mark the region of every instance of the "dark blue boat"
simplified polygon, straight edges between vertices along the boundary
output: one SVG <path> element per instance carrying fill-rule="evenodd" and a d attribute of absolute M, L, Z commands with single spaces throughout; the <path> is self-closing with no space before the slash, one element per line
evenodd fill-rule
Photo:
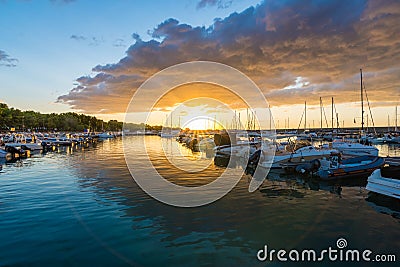
<path fill-rule="evenodd" d="M 384 158 L 369 155 L 350 158 L 348 159 L 341 160 L 340 155 L 334 155 L 328 159 L 330 160 L 321 160 L 321 166 L 315 174 L 320 178 L 324 180 L 330 180 L 343 178 L 360 177 L 368 177 L 374 170 L 379 168 L 384 165 Z"/>

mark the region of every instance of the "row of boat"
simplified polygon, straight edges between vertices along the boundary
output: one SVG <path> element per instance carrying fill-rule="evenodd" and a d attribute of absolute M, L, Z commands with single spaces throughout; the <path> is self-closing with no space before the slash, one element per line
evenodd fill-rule
<path fill-rule="evenodd" d="M 106 139 L 113 138 L 121 134 L 119 133 L 104 132 L 102 133 L 27 133 L 14 133 L 0 134 L 0 159 L 10 160 L 16 158 L 27 157 L 31 153 L 37 151 L 43 151 L 48 150 L 53 147 L 62 146 L 70 146 L 89 143 L 99 139 Z"/>
<path fill-rule="evenodd" d="M 361 134 L 357 131 L 351 132 L 352 131 L 342 132 L 336 132 L 338 131 L 330 132 L 314 132 L 309 130 L 305 130 L 301 133 L 297 133 L 297 131 L 291 132 L 283 132 L 277 135 L 280 136 L 296 136 L 299 140 L 320 141 L 336 141 L 345 140 L 353 142 L 357 142 L 367 144 L 400 144 L 400 131 L 390 131 L 386 133 L 367 133 Z"/>
<path fill-rule="evenodd" d="M 400 198 L 400 181 L 398 175 L 400 172 L 400 159 L 379 157 L 379 150 L 374 146 L 337 139 L 332 142 L 315 145 L 301 138 L 293 140 L 287 138 L 283 141 L 273 140 L 264 141 L 260 133 L 255 132 L 241 133 L 229 133 L 225 132 L 213 136 L 207 135 L 202 136 L 182 133 L 177 137 L 177 141 L 183 144 L 194 151 L 206 151 L 212 149 L 217 163 L 228 162 L 220 158 L 250 158 L 246 167 L 246 173 L 253 174 L 256 168 L 274 169 L 317 177 L 322 180 L 350 179 L 356 177 L 362 177 L 366 178 L 371 175 L 370 179 L 372 183 L 367 187 L 372 191 L 376 188 L 379 193 L 383 192 L 382 186 L 383 186 L 390 196 Z M 271 149 L 274 149 L 274 157 L 270 157 L 271 153 Z M 377 187 L 378 182 L 385 184 Z M 381 176 L 381 170 L 383 174 L 388 176 Z M 246 134 L 246 138 L 242 137 Z"/>

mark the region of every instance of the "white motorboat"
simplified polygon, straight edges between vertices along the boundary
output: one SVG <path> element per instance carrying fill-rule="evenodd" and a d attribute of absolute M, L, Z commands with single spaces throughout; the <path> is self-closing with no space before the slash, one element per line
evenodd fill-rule
<path fill-rule="evenodd" d="M 344 158 L 348 157 L 363 156 L 378 156 L 379 151 L 376 147 L 372 146 L 365 145 L 358 143 L 353 143 L 342 141 L 333 141 L 331 147 L 332 149 L 336 149 L 337 150 L 342 154 Z M 330 145 L 326 144 L 325 144 L 321 147 L 326 149 L 330 147 Z"/>
<path fill-rule="evenodd" d="M 376 169 L 368 178 L 368 183 L 366 187 L 367 190 L 381 194 L 399 199 L 400 199 L 400 179 L 390 178 L 383 177 L 381 173 L 381 169 Z"/>
<path fill-rule="evenodd" d="M 160 133 L 160 137 L 163 138 L 174 138 L 178 136 L 180 131 L 181 130 L 170 130 L 168 131 L 163 131 Z"/>
<path fill-rule="evenodd" d="M 35 151 L 39 151 L 43 149 L 42 145 L 38 143 L 25 143 L 24 145 L 23 143 L 23 148 L 28 150 Z"/>
<path fill-rule="evenodd" d="M 205 152 L 206 151 L 210 150 L 214 150 L 215 144 L 213 138 L 207 137 L 201 139 L 198 145 L 199 147 L 199 151 Z"/>
<path fill-rule="evenodd" d="M 263 141 L 260 134 L 258 133 L 244 131 L 240 131 L 236 133 L 229 133 L 231 134 L 226 133 L 220 134 L 214 136 L 214 141 L 216 145 L 214 149 L 217 155 L 226 156 L 247 157 L 253 154 L 256 150 L 255 145 L 259 143 L 263 143 Z M 235 141 L 231 144 L 231 139 Z"/>
<path fill-rule="evenodd" d="M 102 132 L 104 133 L 99 133 L 98 136 L 100 139 L 107 139 L 116 137 L 111 133 L 109 132 Z"/>
<path fill-rule="evenodd" d="M 388 143 L 396 144 L 400 144 L 400 137 L 399 135 L 395 136 L 397 135 L 386 134 L 388 135 L 385 135 L 385 141 Z"/>
<path fill-rule="evenodd" d="M 294 143 L 286 145 L 284 149 L 278 149 L 275 153 L 272 166 L 270 162 L 260 162 L 259 165 L 271 166 L 271 168 L 279 169 L 282 168 L 282 165 L 288 163 L 299 163 L 304 162 L 311 161 L 315 159 L 320 159 L 327 158 L 334 153 L 338 153 L 338 150 L 330 148 L 323 148 L 325 147 L 318 148 L 311 145 L 307 142 L 302 142 L 300 143 Z"/>
<path fill-rule="evenodd" d="M 241 143 L 230 145 L 224 145 L 215 147 L 214 150 L 217 155 L 225 156 L 229 157 L 230 156 L 243 157 L 247 157 L 247 156 L 252 154 L 256 151 L 256 147 L 254 146 L 259 142 L 241 142 Z"/>

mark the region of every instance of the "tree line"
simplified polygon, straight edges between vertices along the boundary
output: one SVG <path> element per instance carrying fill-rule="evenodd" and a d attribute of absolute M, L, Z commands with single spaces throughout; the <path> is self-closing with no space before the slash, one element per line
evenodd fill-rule
<path fill-rule="evenodd" d="M 93 132 L 106 131 L 121 131 L 123 127 L 123 123 L 116 120 L 110 120 L 107 122 L 92 116 L 71 112 L 56 114 L 58 113 L 43 114 L 39 112 L 31 111 L 22 111 L 18 109 L 8 107 L 8 105 L 4 103 L 0 103 L 0 131 L 9 131 L 13 130 L 18 131 L 74 131 L 81 132 L 85 130 Z M 130 130 L 143 129 L 144 124 L 130 124 L 126 125 Z M 146 130 L 150 130 L 157 129 L 158 126 L 145 125 Z"/>

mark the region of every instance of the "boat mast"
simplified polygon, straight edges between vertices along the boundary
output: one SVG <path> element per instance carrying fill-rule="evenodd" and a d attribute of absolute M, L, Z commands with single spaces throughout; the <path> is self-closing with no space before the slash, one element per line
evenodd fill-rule
<path fill-rule="evenodd" d="M 322 132 L 323 123 L 322 120 L 322 99 L 320 96 L 320 131 Z"/>
<path fill-rule="evenodd" d="M 362 73 L 362 69 L 360 69 L 360 84 L 361 100 L 361 133 L 365 132 L 364 131 L 364 118 L 363 113 L 364 115 L 363 100 L 363 86 Z"/>
<path fill-rule="evenodd" d="M 336 130 L 338 134 L 339 132 L 339 120 L 338 113 L 336 113 L 336 118 L 337 122 L 336 123 L 337 129 Z"/>
<path fill-rule="evenodd" d="M 334 121 L 334 101 L 332 96 L 331 103 L 331 122 L 332 138 L 333 138 Z"/>
<path fill-rule="evenodd" d="M 304 126 L 304 131 L 305 131 L 307 127 L 306 126 L 307 116 L 306 111 L 307 113 L 306 100 L 305 103 L 305 108 L 304 113 L 305 117 Z"/>
<path fill-rule="evenodd" d="M 269 127 L 271 131 L 272 129 L 272 114 L 270 104 L 269 106 L 269 110 L 268 108 L 269 112 L 269 118 L 270 122 L 269 120 Z"/>
<path fill-rule="evenodd" d="M 398 125 L 397 122 L 398 122 L 397 119 L 397 106 L 395 106 L 395 129 L 396 133 L 398 129 L 397 126 Z"/>

